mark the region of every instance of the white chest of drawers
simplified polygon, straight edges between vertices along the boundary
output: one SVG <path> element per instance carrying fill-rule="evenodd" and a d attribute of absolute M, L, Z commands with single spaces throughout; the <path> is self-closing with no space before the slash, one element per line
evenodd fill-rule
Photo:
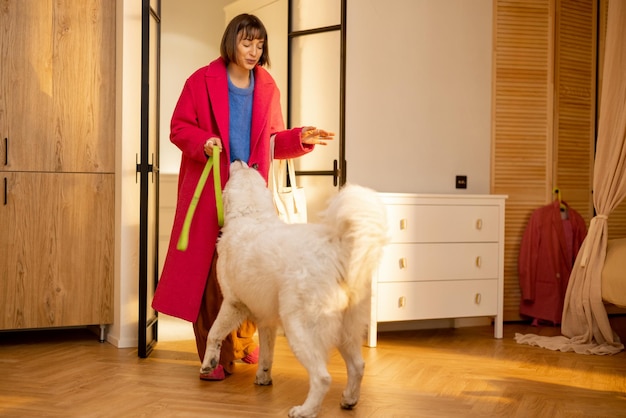
<path fill-rule="evenodd" d="M 386 248 L 379 270 L 372 283 L 372 299 L 370 324 L 368 332 L 368 346 L 376 347 L 377 327 L 378 322 L 388 322 L 429 319 L 494 316 L 494 338 L 502 338 L 504 226 L 505 195 L 441 195 L 380 193 L 380 197 L 387 208 L 391 242 Z"/>

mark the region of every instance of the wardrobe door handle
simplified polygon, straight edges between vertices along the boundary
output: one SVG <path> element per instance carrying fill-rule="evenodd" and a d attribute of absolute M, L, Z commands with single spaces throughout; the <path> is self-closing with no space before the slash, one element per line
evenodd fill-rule
<path fill-rule="evenodd" d="M 4 165 L 7 166 L 8 164 L 8 138 L 6 137 L 4 138 L 5 146 L 5 160 Z"/>
<path fill-rule="evenodd" d="M 8 182 L 7 177 L 4 177 L 4 205 L 7 205 L 8 203 Z"/>

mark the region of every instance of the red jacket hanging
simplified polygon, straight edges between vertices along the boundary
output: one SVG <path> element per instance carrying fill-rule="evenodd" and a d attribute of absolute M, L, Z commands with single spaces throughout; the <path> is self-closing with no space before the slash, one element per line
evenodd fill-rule
<path fill-rule="evenodd" d="M 520 314 L 539 320 L 543 320 L 560 325 L 562 314 L 564 299 L 571 271 L 579 249 L 587 233 L 586 223 L 580 214 L 566 205 L 567 219 L 562 219 L 559 200 L 535 210 L 532 214 L 522 238 L 518 264 L 520 287 L 521 291 Z"/>

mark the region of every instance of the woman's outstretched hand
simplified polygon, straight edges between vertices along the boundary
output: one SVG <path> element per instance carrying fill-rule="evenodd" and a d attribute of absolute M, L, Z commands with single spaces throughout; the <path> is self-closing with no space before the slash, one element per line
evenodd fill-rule
<path fill-rule="evenodd" d="M 301 135 L 301 141 L 303 144 L 314 145 L 327 145 L 327 141 L 334 139 L 334 133 L 321 129 L 314 127 L 307 126 L 302 128 Z"/>

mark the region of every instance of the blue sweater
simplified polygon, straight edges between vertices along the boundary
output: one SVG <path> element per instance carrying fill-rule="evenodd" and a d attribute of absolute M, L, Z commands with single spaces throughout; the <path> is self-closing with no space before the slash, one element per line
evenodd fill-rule
<path fill-rule="evenodd" d="M 228 76 L 229 100 L 229 121 L 230 151 L 231 161 L 240 160 L 248 163 L 250 155 L 250 142 L 251 126 L 252 110 L 254 86 L 254 75 L 252 71 L 250 73 L 250 85 L 246 88 L 239 88 L 234 85 Z"/>

